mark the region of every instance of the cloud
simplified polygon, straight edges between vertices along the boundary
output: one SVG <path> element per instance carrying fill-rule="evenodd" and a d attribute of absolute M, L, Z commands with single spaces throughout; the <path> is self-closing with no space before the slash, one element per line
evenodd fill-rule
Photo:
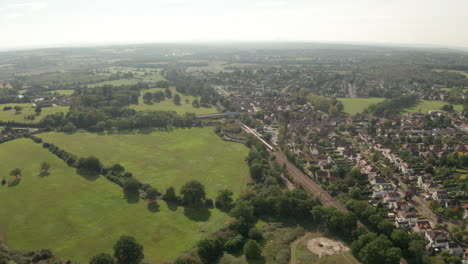
<path fill-rule="evenodd" d="M 288 2 L 287 1 L 283 1 L 279 0 L 277 1 L 265 1 L 256 3 L 256 6 L 261 7 L 273 7 L 284 6 L 288 4 Z"/>
<path fill-rule="evenodd" d="M 14 4 L 15 7 L 19 7 L 32 9 L 39 10 L 37 9 L 42 9 L 47 7 L 47 3 L 41 2 L 25 2 L 27 3 L 22 3 Z"/>
<path fill-rule="evenodd" d="M 11 14 L 7 14 L 3 17 L 5 18 L 8 19 L 14 19 L 22 16 L 22 14 L 20 13 L 9 13 Z"/>

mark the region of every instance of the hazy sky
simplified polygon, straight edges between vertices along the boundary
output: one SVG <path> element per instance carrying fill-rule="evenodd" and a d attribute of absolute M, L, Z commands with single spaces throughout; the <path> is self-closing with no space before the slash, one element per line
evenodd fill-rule
<path fill-rule="evenodd" d="M 0 48 L 8 48 L 76 44 L 125 43 L 187 41 L 305 41 L 358 42 L 415 44 L 430 44 L 468 47 L 468 0 L 72 0 L 40 0 L 36 1 L 8 0 L 0 0 Z"/>

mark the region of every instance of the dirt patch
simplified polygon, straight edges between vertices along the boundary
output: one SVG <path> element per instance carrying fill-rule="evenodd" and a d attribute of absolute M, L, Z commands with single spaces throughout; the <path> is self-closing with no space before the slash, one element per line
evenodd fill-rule
<path fill-rule="evenodd" d="M 348 250 L 351 250 L 342 243 L 328 238 L 323 237 L 319 237 L 317 238 L 313 238 L 307 241 L 306 244 L 308 250 L 313 253 L 321 257 L 329 256 L 338 254 L 346 252 L 350 251 Z"/>

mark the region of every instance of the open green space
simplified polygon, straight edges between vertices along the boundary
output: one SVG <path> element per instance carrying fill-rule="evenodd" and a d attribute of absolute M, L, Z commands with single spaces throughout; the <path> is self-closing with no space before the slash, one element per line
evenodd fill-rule
<path fill-rule="evenodd" d="M 248 168 L 243 159 L 247 156 L 248 150 L 244 145 L 236 143 L 223 141 L 214 133 L 212 126 L 203 128 L 175 129 L 169 132 L 158 131 L 147 134 L 138 134 L 134 133 L 103 135 L 92 133 L 80 133 L 69 134 L 54 132 L 46 133 L 38 135 L 45 141 L 52 143 L 78 156 L 86 156 L 93 155 L 97 157 L 106 165 L 112 165 L 118 163 L 122 165 L 137 178 L 143 182 L 148 183 L 160 190 L 173 186 L 177 190 L 186 182 L 190 180 L 197 180 L 205 184 L 208 198 L 215 198 L 219 189 L 230 188 L 236 195 L 241 192 L 248 178 Z"/>
<path fill-rule="evenodd" d="M 192 96 L 184 95 L 176 91 L 175 87 L 171 87 L 172 95 L 178 94 L 181 98 L 181 104 L 177 105 L 172 101 L 174 100 L 166 98 L 164 101 L 157 103 L 145 104 L 143 100 L 144 93 L 149 92 L 154 93 L 158 91 L 163 91 L 166 89 L 160 88 L 153 88 L 145 90 L 142 90 L 139 99 L 139 105 L 132 105 L 129 107 L 137 111 L 154 110 L 170 111 L 174 111 L 179 114 L 194 113 L 198 115 L 216 113 L 217 111 L 215 107 L 205 108 L 207 107 L 202 107 L 196 108 L 192 106 L 192 102 L 196 97 Z M 197 98 L 199 101 L 200 99 L 198 96 Z"/>
<path fill-rule="evenodd" d="M 409 108 L 405 109 L 404 112 L 419 112 L 426 113 L 432 110 L 441 110 L 444 105 L 450 104 L 451 103 L 440 101 L 421 100 L 416 106 Z M 454 105 L 454 110 L 458 111 L 462 111 L 464 106 L 460 105 Z"/>
<path fill-rule="evenodd" d="M 10 183 L 0 187 L 0 239 L 4 240 L 10 248 L 21 250 L 36 250 L 42 248 L 51 249 L 59 256 L 86 264 L 93 255 L 103 252 L 112 254 L 112 247 L 121 235 L 130 235 L 135 237 L 138 242 L 144 246 L 146 263 L 160 263 L 171 259 L 194 246 L 196 242 L 222 227 L 228 216 L 215 209 L 208 211 L 169 207 L 164 201 L 159 201 L 159 211 L 153 212 L 147 209 L 146 202 L 141 200 L 135 203 L 127 202 L 120 187 L 101 176 L 94 180 L 89 180 L 77 174 L 75 170 L 69 167 L 60 159 L 29 139 L 18 139 L 0 145 L 0 172 Z M 192 164 L 196 173 L 202 178 L 213 177 L 212 181 L 234 175 L 229 171 L 238 171 L 246 150 L 242 145 L 236 144 L 240 149 L 235 156 L 231 155 L 233 166 L 222 161 L 215 172 L 208 166 L 206 170 L 199 166 L 194 166 L 182 150 L 173 149 L 173 155 L 180 155 L 178 164 L 184 167 L 184 161 Z M 53 133 L 44 135 L 45 139 L 53 136 L 72 141 L 64 147 L 84 145 L 84 150 L 87 146 L 95 148 L 95 142 L 75 141 L 76 136 L 66 136 L 62 134 Z M 113 144 L 122 146 L 121 151 L 133 156 L 132 162 L 137 162 L 135 147 L 126 150 L 127 143 L 120 145 L 119 138 L 111 136 L 99 136 L 98 139 L 109 137 L 114 139 Z M 40 176 L 40 163 L 45 161 L 51 164 L 50 175 Z M 14 184 L 15 177 L 9 176 L 10 170 L 17 167 L 23 171 L 18 184 Z M 178 182 L 174 186 L 179 187 L 183 182 L 195 177 L 190 170 L 186 175 L 177 175 Z M 149 161 L 148 158 L 160 151 L 156 148 L 142 156 L 142 164 Z M 244 175 L 236 173 L 231 182 L 236 182 L 238 192 Z M 207 185 L 210 196 L 219 184 Z M 107 148 L 107 158 L 117 153 L 111 148 Z M 188 142 L 192 148 L 204 147 L 192 142 Z M 219 156 L 207 155 L 217 162 Z M 140 170 L 148 169 L 136 163 Z M 142 138 L 142 143 L 149 138 Z M 173 170 L 179 170 L 176 165 Z M 141 135 L 134 135 L 135 139 Z"/>
<path fill-rule="evenodd" d="M 353 115 L 360 113 L 365 109 L 371 105 L 374 104 L 381 102 L 385 100 L 385 98 L 338 98 L 338 100 L 342 102 L 344 107 L 344 112 Z"/>
<path fill-rule="evenodd" d="M 133 78 L 131 79 L 121 79 L 109 81 L 106 81 L 85 85 L 91 88 L 100 86 L 109 85 L 118 86 L 129 85 L 133 85 L 139 83 L 141 80 Z"/>
<path fill-rule="evenodd" d="M 69 107 L 67 106 L 45 107 L 41 108 L 43 110 L 39 116 L 35 116 L 35 119 L 33 120 L 26 119 L 25 117 L 31 115 L 35 115 L 35 108 L 29 103 L 24 103 L 22 104 L 0 104 L 0 120 L 6 122 L 10 121 L 14 122 L 31 124 L 32 123 L 37 123 L 46 116 L 52 114 L 61 112 L 65 113 L 69 111 Z M 16 112 L 15 109 L 4 111 L 4 107 L 14 107 L 18 106 L 22 108 L 21 112 Z"/>
<path fill-rule="evenodd" d="M 67 90 L 57 90 L 49 91 L 49 93 L 57 93 L 61 95 L 72 95 L 74 92 L 74 90 L 69 89 Z"/>

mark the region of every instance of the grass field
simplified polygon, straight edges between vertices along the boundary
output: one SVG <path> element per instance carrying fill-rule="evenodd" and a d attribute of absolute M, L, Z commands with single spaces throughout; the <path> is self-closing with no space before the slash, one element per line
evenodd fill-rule
<path fill-rule="evenodd" d="M 338 100 L 342 102 L 344 106 L 344 112 L 349 114 L 350 115 L 354 115 L 358 113 L 360 113 L 365 109 L 371 105 L 374 104 L 381 102 L 385 100 L 385 98 L 338 98 Z"/>
<path fill-rule="evenodd" d="M 11 187 L 0 185 L 0 236 L 11 248 L 19 250 L 36 250 L 42 248 L 49 248 L 62 257 L 85 263 L 95 254 L 103 252 L 112 253 L 112 246 L 121 235 L 132 235 L 145 247 L 145 263 L 159 263 L 168 260 L 189 249 L 199 240 L 222 227 L 228 216 L 216 210 L 205 211 L 201 212 L 169 207 L 165 202 L 159 201 L 159 212 L 152 212 L 147 209 L 146 202 L 128 203 L 124 197 L 121 188 L 102 177 L 90 181 L 79 175 L 61 160 L 29 139 L 18 139 L 0 145 L 0 172 L 10 182 L 14 177 L 6 176 L 15 166 L 23 170 L 19 184 Z M 185 181 L 198 175 L 205 183 L 221 179 L 223 187 L 229 184 L 239 191 L 247 171 L 246 166 L 240 166 L 247 151 L 242 145 L 224 142 L 219 142 L 222 148 L 226 149 L 225 143 L 229 144 L 227 153 L 231 160 L 226 161 L 218 155 L 207 155 L 207 159 L 213 159 L 205 169 L 200 166 L 194 166 L 190 154 L 195 154 L 195 150 L 189 153 L 183 151 L 183 141 L 174 146 L 164 146 L 162 139 L 150 143 L 152 151 L 141 146 L 131 146 L 133 142 L 128 142 L 119 136 L 108 136 L 119 149 L 120 153 L 105 143 L 97 147 L 93 141 L 85 143 L 85 147 L 107 149 L 107 158 L 111 160 L 114 153 L 128 161 L 122 163 L 136 172 L 136 166 L 140 168 L 139 172 L 150 178 L 151 170 L 157 168 L 158 173 L 153 175 L 176 175 L 171 184 L 178 187 Z M 66 149 L 79 147 L 80 143 L 72 139 L 84 138 L 93 139 L 90 134 L 66 136 L 62 134 L 50 133 L 43 138 L 56 137 L 60 140 L 72 140 L 71 145 L 63 144 Z M 175 161 L 169 161 L 170 157 L 161 157 L 169 154 L 184 161 L 178 161 L 182 168 L 160 168 L 159 165 L 167 161 L 173 166 Z M 188 132 L 186 141 L 190 149 L 201 148 L 197 152 L 203 152 L 204 145 L 188 136 L 197 136 Z M 39 164 L 45 160 L 51 164 L 50 175 L 43 177 L 39 176 Z M 142 136 L 134 135 L 133 140 L 142 143 L 155 135 Z M 206 186 L 211 196 L 221 184 L 213 183 Z M 97 141 L 108 142 L 105 136 L 98 136 Z M 192 170 L 183 164 L 188 163 L 196 168 Z M 175 131 L 173 138 L 180 136 L 180 132 Z M 166 176 L 154 181 L 169 180 Z M 143 159 L 137 159 L 135 154 L 141 154 Z M 203 128 L 197 132 L 208 134 Z M 153 160 L 158 166 L 149 164 Z M 171 149 L 162 151 L 163 146 Z M 131 167 L 128 162 L 136 162 Z M 154 186 L 162 188 L 163 184 Z M 168 133 L 164 139 L 173 133 Z M 220 165 L 213 168 L 213 164 Z M 81 153 L 87 150 L 81 149 Z"/>
<path fill-rule="evenodd" d="M 40 116 L 36 116 L 35 120 L 31 120 L 25 119 L 26 116 L 35 114 L 35 108 L 33 108 L 31 104 L 27 103 L 23 104 L 0 104 L 0 121 L 10 121 L 22 123 L 38 123 L 41 119 L 50 114 L 61 112 L 66 113 L 70 108 L 66 106 L 48 107 L 42 108 L 42 112 Z M 13 109 L 7 111 L 3 111 L 3 107 L 10 106 L 12 107 L 19 106 L 23 108 L 21 112 L 17 114 L 15 110 Z"/>
<path fill-rule="evenodd" d="M 49 93 L 57 93 L 61 95 L 70 95 L 74 93 L 74 90 L 52 90 L 54 91 L 49 91 Z"/>
<path fill-rule="evenodd" d="M 106 165 L 121 164 L 136 177 L 145 183 L 149 183 L 161 191 L 173 185 L 177 190 L 186 182 L 193 179 L 199 180 L 206 186 L 208 197 L 215 198 L 217 191 L 224 188 L 228 188 L 239 194 L 248 178 L 248 171 L 247 166 L 243 161 L 248 152 L 247 148 L 241 144 L 223 141 L 213 132 L 211 127 L 204 128 L 176 129 L 170 132 L 154 132 L 147 134 L 124 134 L 102 135 L 90 133 L 83 133 L 67 134 L 52 132 L 38 135 L 46 141 L 52 143 L 76 155 L 81 156 L 95 155 Z"/>
<path fill-rule="evenodd" d="M 419 112 L 426 113 L 432 110 L 442 110 L 443 105 L 449 104 L 448 102 L 436 101 L 423 100 L 415 106 L 410 108 L 405 109 L 404 112 Z M 458 111 L 462 111 L 464 106 L 460 105 L 454 105 L 454 110 Z"/>
<path fill-rule="evenodd" d="M 208 108 L 202 107 L 196 108 L 192 106 L 192 101 L 196 98 L 192 96 L 187 96 L 176 92 L 175 88 L 171 86 L 170 90 L 171 89 L 173 96 L 177 93 L 181 98 L 181 105 L 177 105 L 170 99 L 166 99 L 160 103 L 146 104 L 143 101 L 143 97 L 144 93 L 149 92 L 153 93 L 159 91 L 163 91 L 166 89 L 160 88 L 153 88 L 146 90 L 141 91 L 141 95 L 140 96 L 138 105 L 132 105 L 129 107 L 138 111 L 153 110 L 174 111 L 178 113 L 178 114 L 193 113 L 200 115 L 203 114 L 209 114 L 217 112 L 216 108 L 212 107 Z M 188 100 L 188 103 L 185 101 Z"/>
<path fill-rule="evenodd" d="M 138 83 L 142 80 L 136 79 L 118 79 L 120 80 L 116 80 L 100 82 L 92 84 L 85 85 L 91 88 L 99 86 L 109 85 L 118 86 L 129 85 L 133 85 Z"/>
<path fill-rule="evenodd" d="M 465 76 L 467 79 L 468 77 L 468 72 L 459 70 L 449 70 L 437 69 L 433 71 L 440 72 L 447 72 L 459 74 Z"/>

